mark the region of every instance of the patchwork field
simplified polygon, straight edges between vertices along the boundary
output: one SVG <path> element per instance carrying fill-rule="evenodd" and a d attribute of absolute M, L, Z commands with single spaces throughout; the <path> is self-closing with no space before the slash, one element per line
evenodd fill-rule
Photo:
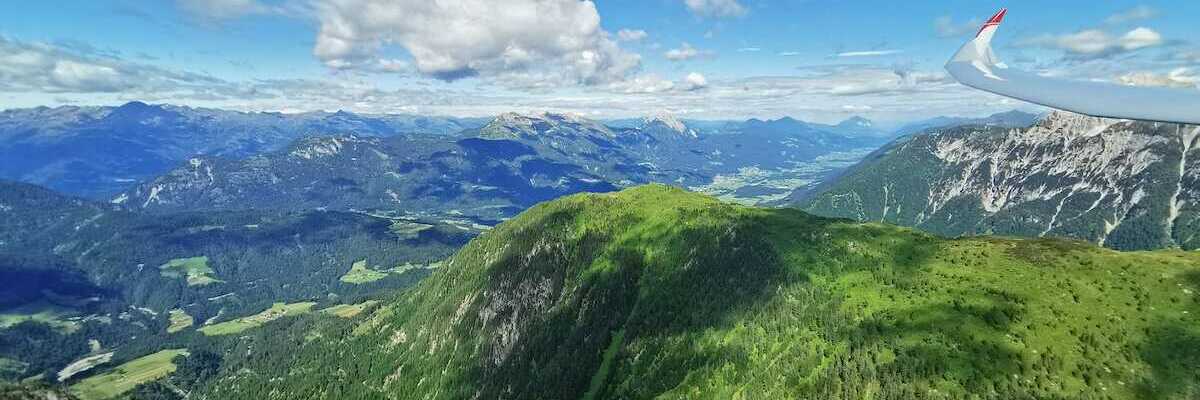
<path fill-rule="evenodd" d="M 343 318 L 352 318 L 358 315 L 367 308 L 379 303 L 377 300 L 369 300 L 358 304 L 341 304 L 333 306 L 320 310 L 320 312 L 337 316 Z"/>
<path fill-rule="evenodd" d="M 24 362 L 7 358 L 0 358 L 0 375 L 18 375 L 25 372 L 29 364 Z"/>
<path fill-rule="evenodd" d="M 393 222 L 389 229 L 400 238 L 405 240 L 418 238 L 420 233 L 426 230 L 433 228 L 433 225 L 407 221 L 399 220 Z"/>
<path fill-rule="evenodd" d="M 167 333 L 176 333 L 194 325 L 194 318 L 181 309 L 172 309 L 169 314 L 170 324 L 167 328 Z"/>
<path fill-rule="evenodd" d="M 55 305 L 42 301 L 29 304 L 0 313 L 0 329 L 6 329 L 21 323 L 28 321 L 38 322 L 52 327 L 66 333 L 73 333 L 79 329 L 79 324 L 67 319 L 76 315 L 76 311 L 72 309 Z"/>
<path fill-rule="evenodd" d="M 341 282 L 352 284 L 361 284 L 368 283 L 380 280 L 386 277 L 389 273 L 374 270 L 369 268 L 365 259 L 353 263 L 350 270 L 340 278 Z"/>
<path fill-rule="evenodd" d="M 57 379 L 60 382 L 66 381 L 76 374 L 89 370 L 99 365 L 107 363 L 111 360 L 114 354 L 113 352 L 106 352 L 108 353 L 96 354 L 85 357 L 75 361 L 68 365 L 58 372 Z"/>
<path fill-rule="evenodd" d="M 260 313 L 253 315 L 200 328 L 199 331 L 208 336 L 235 334 L 264 324 L 286 316 L 304 314 L 310 312 L 316 303 L 312 302 L 288 303 L 276 303 L 270 308 Z"/>
<path fill-rule="evenodd" d="M 168 349 L 129 361 L 103 374 L 87 378 L 71 386 L 70 391 L 83 400 L 100 400 L 114 398 L 131 390 L 138 385 L 156 380 L 169 375 L 177 369 L 173 361 L 176 356 L 189 354 L 185 349 Z"/>
<path fill-rule="evenodd" d="M 187 286 L 202 286 L 222 281 L 211 276 L 215 273 L 208 264 L 208 256 L 198 256 L 200 257 L 180 258 L 171 260 L 159 267 L 163 277 L 174 278 L 186 277 Z"/>
<path fill-rule="evenodd" d="M 406 263 L 389 270 L 389 272 L 397 274 L 403 274 L 407 272 L 419 269 L 427 269 L 431 270 L 436 269 L 440 267 L 442 263 L 441 261 L 426 265 L 422 264 Z"/>

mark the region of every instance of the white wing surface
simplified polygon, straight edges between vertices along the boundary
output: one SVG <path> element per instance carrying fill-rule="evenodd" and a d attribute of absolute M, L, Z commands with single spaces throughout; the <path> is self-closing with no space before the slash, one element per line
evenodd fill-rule
<path fill-rule="evenodd" d="M 998 60 L 992 50 L 990 42 L 1006 13 L 1006 8 L 992 17 L 980 30 L 975 38 L 964 45 L 945 66 L 950 75 L 964 85 L 1003 96 L 1058 109 L 1099 117 L 1191 124 L 1200 124 L 1200 90 L 1125 86 L 1108 83 L 1070 80 L 1046 77 L 1010 68 Z"/>

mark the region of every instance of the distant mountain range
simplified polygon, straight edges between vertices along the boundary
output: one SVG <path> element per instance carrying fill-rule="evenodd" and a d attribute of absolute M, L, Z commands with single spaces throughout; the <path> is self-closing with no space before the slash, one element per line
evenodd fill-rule
<path fill-rule="evenodd" d="M 303 136 L 353 134 L 361 136 L 391 136 L 411 132 L 450 134 L 481 125 L 487 120 L 403 115 L 362 115 L 345 112 L 328 113 L 317 112 L 298 114 L 250 113 L 132 102 L 118 107 L 72 107 L 19 109 L 0 112 L 0 178 L 40 184 L 63 192 L 94 198 L 110 196 L 141 180 L 152 178 L 197 155 L 237 158 L 279 149 Z"/>
<path fill-rule="evenodd" d="M 1014 110 L 980 118 L 952 117 L 938 117 L 906 124 L 891 133 L 895 137 L 905 136 L 936 128 L 943 128 L 966 125 L 982 125 L 1009 128 L 1023 128 L 1031 126 L 1040 119 L 1040 115 Z"/>
<path fill-rule="evenodd" d="M 736 176 L 801 168 L 816 181 L 834 169 L 813 165 L 818 158 L 832 153 L 874 148 L 880 139 L 850 137 L 819 130 L 795 120 L 749 121 L 728 127 L 729 134 L 703 135 L 670 116 L 646 117 L 638 127 L 616 128 L 575 115 L 507 113 L 478 128 L 454 137 L 418 134 L 376 137 L 354 135 L 304 138 L 283 149 L 240 159 L 195 157 L 156 179 L 149 180 L 113 198 L 115 204 L 156 212 L 258 208 L 301 210 L 319 208 L 334 210 L 404 210 L 415 213 L 462 215 L 485 220 L 504 219 L 538 202 L 581 191 L 606 191 L 646 182 L 665 182 L 688 187 L 703 188 L 717 180 L 737 182 L 715 190 L 742 191 L 744 197 L 787 194 L 793 188 L 792 173 L 775 183 L 767 179 L 737 181 Z"/>
<path fill-rule="evenodd" d="M 464 118 L 406 115 L 365 115 L 341 111 L 289 114 L 266 112 L 243 112 L 131 102 L 117 107 L 43 107 L 0 111 L 0 174 L 0 178 L 38 184 L 66 193 L 95 199 L 108 198 L 138 183 L 158 176 L 193 158 L 217 158 L 236 160 L 280 150 L 303 138 L 353 135 L 361 138 L 405 135 L 444 136 L 474 136 L 493 118 Z M 833 151 L 846 147 L 839 144 L 829 149 L 819 148 L 838 141 L 858 141 L 855 145 L 876 146 L 889 134 L 875 128 L 871 121 L 857 117 L 832 125 L 810 123 L 787 118 L 768 121 L 683 121 L 667 115 L 648 118 L 588 122 L 616 133 L 639 131 L 655 136 L 655 128 L 647 121 L 655 119 L 668 122 L 667 131 L 686 126 L 687 135 L 702 138 L 739 133 L 754 133 L 759 128 L 805 140 L 811 134 L 823 135 L 799 150 L 807 153 Z M 660 135 L 655 140 L 670 139 Z"/>
<path fill-rule="evenodd" d="M 802 208 L 818 214 L 906 225 L 946 235 L 989 234 L 1035 237 L 1056 236 L 1082 239 L 1116 249 L 1134 250 L 1177 246 L 1188 250 L 1200 247 L 1200 127 L 1157 123 L 1105 120 L 1055 111 L 1028 128 L 1012 128 L 1001 125 L 969 125 L 928 130 L 889 144 L 800 202 Z"/>

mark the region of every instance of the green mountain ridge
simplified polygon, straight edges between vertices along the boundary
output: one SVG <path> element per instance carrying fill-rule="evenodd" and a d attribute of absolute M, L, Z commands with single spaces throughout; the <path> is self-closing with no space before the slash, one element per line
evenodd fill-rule
<path fill-rule="evenodd" d="M 352 320 L 287 319 L 247 337 L 228 350 L 222 372 L 198 395 L 222 399 L 261 398 L 327 399 L 384 398 L 874 398 L 878 399 L 961 398 L 1193 398 L 1200 393 L 1200 254 L 1177 251 L 1121 253 L 1078 242 L 1057 239 L 941 238 L 904 228 L 816 217 L 797 210 L 748 208 L 657 184 L 609 194 L 580 194 L 541 204 L 473 240 L 434 274 L 404 294 Z"/>

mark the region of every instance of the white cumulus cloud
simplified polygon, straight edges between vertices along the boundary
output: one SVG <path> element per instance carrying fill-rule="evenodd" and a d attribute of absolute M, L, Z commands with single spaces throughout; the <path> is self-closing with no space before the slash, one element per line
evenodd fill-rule
<path fill-rule="evenodd" d="M 685 86 L 685 90 L 697 90 L 702 89 L 708 86 L 708 82 L 706 78 L 702 74 L 695 72 L 691 72 L 685 77 L 684 82 Z"/>
<path fill-rule="evenodd" d="M 1088 57 L 1104 57 L 1162 45 L 1166 42 L 1159 33 L 1149 28 L 1141 27 L 1129 31 L 1119 36 L 1114 36 L 1102 30 L 1092 29 L 1064 35 L 1044 35 L 1021 41 L 1018 45 L 1040 47 L 1061 50 L 1075 56 Z"/>
<path fill-rule="evenodd" d="M 656 94 L 665 95 L 673 93 L 681 93 L 694 91 L 708 87 L 709 83 L 704 75 L 696 72 L 691 72 L 678 82 L 666 79 L 654 74 L 643 74 L 622 82 L 614 83 L 608 86 L 609 91 L 613 93 L 634 94 Z"/>
<path fill-rule="evenodd" d="M 1120 83 L 1132 86 L 1152 86 L 1186 88 L 1196 88 L 1200 82 L 1200 76 L 1190 68 L 1177 68 L 1165 73 L 1160 73 L 1141 71 L 1131 72 L 1121 76 L 1116 80 Z"/>
<path fill-rule="evenodd" d="M 129 62 L 112 56 L 97 54 L 94 49 L 89 53 L 77 49 L 36 42 L 24 42 L 0 37 L 0 92 L 85 93 L 113 93 L 139 90 L 146 91 L 171 91 L 183 88 L 195 88 L 222 85 L 222 81 L 205 75 L 172 71 L 148 65 Z"/>
<path fill-rule="evenodd" d="M 328 66 L 341 69 L 352 69 L 376 63 L 388 46 L 398 46 L 409 52 L 418 73 L 448 81 L 473 76 L 491 77 L 525 83 L 532 79 L 538 82 L 597 84 L 621 80 L 640 67 L 640 56 L 621 49 L 600 24 L 600 17 L 593 2 L 573 0 L 462 0 L 453 2 L 420 0 L 320 0 L 316 7 L 320 27 L 313 53 Z"/>

